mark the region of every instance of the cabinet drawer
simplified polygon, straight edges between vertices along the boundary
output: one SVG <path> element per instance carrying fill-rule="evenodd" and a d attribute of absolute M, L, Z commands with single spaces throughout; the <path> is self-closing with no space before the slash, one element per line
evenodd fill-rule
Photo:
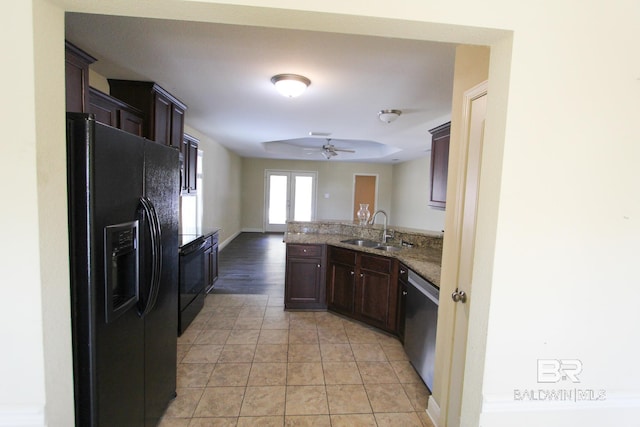
<path fill-rule="evenodd" d="M 318 257 L 322 256 L 322 245 L 309 245 L 289 244 L 287 247 L 288 256 L 307 257 L 305 256 L 314 257 Z"/>
<path fill-rule="evenodd" d="M 355 265 L 356 261 L 356 252 L 351 250 L 334 247 L 331 247 L 330 256 L 330 261 L 350 265 Z"/>
<path fill-rule="evenodd" d="M 377 272 L 384 273 L 391 273 L 392 261 L 390 258 L 374 256 L 366 255 L 361 255 L 360 266 L 361 268 Z"/>

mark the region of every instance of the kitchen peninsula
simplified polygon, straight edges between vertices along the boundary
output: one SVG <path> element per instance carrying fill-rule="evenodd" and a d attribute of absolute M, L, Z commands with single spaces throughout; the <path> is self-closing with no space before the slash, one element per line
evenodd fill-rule
<path fill-rule="evenodd" d="M 442 233 L 427 232 L 391 226 L 393 237 L 381 245 L 383 230 L 378 226 L 361 226 L 349 221 L 317 221 L 313 222 L 289 222 L 284 240 L 287 245 L 287 259 L 285 289 L 285 308 L 315 310 L 327 309 L 348 316 L 402 337 L 403 331 L 405 285 L 407 272 L 411 270 L 437 287 L 440 282 L 440 268 L 442 253 Z"/>
<path fill-rule="evenodd" d="M 283 240 L 288 244 L 323 244 L 352 249 L 356 248 L 364 252 L 395 258 L 409 267 L 438 287 L 440 286 L 440 270 L 441 266 L 443 233 L 437 232 L 432 232 L 392 226 L 388 228 L 394 231 L 394 237 L 389 241 L 398 247 L 399 251 L 383 251 L 372 248 L 356 246 L 342 241 L 357 238 L 368 239 L 374 241 L 381 241 L 382 228 L 377 225 L 363 227 L 351 221 L 329 221 L 295 222 L 288 222 L 287 231 Z M 402 245 L 401 241 L 412 245 L 412 247 Z"/>

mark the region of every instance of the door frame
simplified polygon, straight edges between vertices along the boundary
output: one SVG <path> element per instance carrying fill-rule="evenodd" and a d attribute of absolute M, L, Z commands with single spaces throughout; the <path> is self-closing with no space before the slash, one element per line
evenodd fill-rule
<path fill-rule="evenodd" d="M 459 384 L 463 387 L 458 391 L 452 377 L 454 368 L 453 357 L 453 350 L 456 343 L 455 330 L 455 321 L 457 310 L 459 304 L 451 304 L 449 296 L 459 284 L 460 255 L 464 209 L 465 193 L 468 159 L 470 123 L 472 102 L 480 97 L 488 95 L 488 81 L 484 81 L 464 92 L 461 119 L 460 145 L 456 160 L 455 179 L 449 178 L 449 184 L 455 182 L 455 189 L 453 193 L 453 199 L 447 197 L 447 210 L 453 218 L 453 226 L 447 234 L 445 245 L 451 245 L 453 249 L 448 251 L 457 254 L 456 258 L 443 257 L 443 270 L 447 269 L 448 281 L 441 283 L 441 295 L 448 300 L 445 304 L 441 301 L 438 320 L 437 344 L 436 355 L 438 368 L 446 374 L 441 377 L 443 382 L 439 385 L 441 401 L 437 402 L 430 395 L 428 403 L 427 412 L 436 425 L 446 425 L 449 418 L 450 396 L 454 393 L 458 394 L 461 405 L 464 386 L 464 373 L 462 374 L 463 380 Z M 482 166 L 482 148 L 477 159 L 478 167 Z M 476 224 L 473 230 L 475 237 Z M 477 219 L 477 203 L 475 215 Z M 450 191 L 447 196 L 452 196 Z M 469 350 L 465 348 L 465 353 Z"/>
<path fill-rule="evenodd" d="M 287 222 L 290 221 L 290 217 L 295 202 L 293 188 L 294 177 L 297 175 L 302 176 L 313 176 L 313 184 L 311 201 L 312 205 L 311 210 L 311 221 L 315 220 L 317 216 L 317 201 L 318 171 L 291 170 L 277 169 L 265 169 L 264 174 L 264 191 L 263 214 L 263 232 L 286 232 L 287 225 L 286 224 L 276 230 L 267 230 L 268 226 L 269 200 L 269 186 L 268 177 L 272 174 L 288 175 L 288 193 Z"/>

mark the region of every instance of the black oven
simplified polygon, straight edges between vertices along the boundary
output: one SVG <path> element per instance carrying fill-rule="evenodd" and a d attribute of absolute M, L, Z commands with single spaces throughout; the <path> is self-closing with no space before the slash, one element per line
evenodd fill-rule
<path fill-rule="evenodd" d="M 179 265 L 179 311 L 178 334 L 180 336 L 193 320 L 200 311 L 204 305 L 206 277 L 206 264 L 208 260 L 205 252 L 211 245 L 210 237 L 200 237 L 180 248 Z"/>

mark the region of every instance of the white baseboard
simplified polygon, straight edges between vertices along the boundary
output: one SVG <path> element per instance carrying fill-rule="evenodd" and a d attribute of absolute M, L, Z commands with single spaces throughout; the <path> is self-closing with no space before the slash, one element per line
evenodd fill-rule
<path fill-rule="evenodd" d="M 596 408 L 600 410 L 613 409 L 627 409 L 640 410 L 640 394 L 611 393 L 606 390 L 600 391 L 603 393 L 600 397 L 598 390 L 587 390 L 592 392 L 591 394 L 585 393 L 586 397 L 593 396 L 593 399 L 573 399 L 577 395 L 575 389 L 558 390 L 565 393 L 560 398 L 554 399 L 550 398 L 546 400 L 540 397 L 536 399 L 515 399 L 513 394 L 501 395 L 495 394 L 489 395 L 485 395 L 483 405 L 483 412 L 487 413 L 535 411 L 540 412 L 548 411 L 553 412 L 561 410 L 591 409 Z M 540 396 L 545 397 L 544 392 Z M 536 392 L 536 389 L 530 392 Z M 542 393 L 547 390 L 541 390 Z"/>
<path fill-rule="evenodd" d="M 426 412 L 428 416 L 431 420 L 435 427 L 439 427 L 439 422 L 441 413 L 440 408 L 438 404 L 431 394 L 428 399 L 428 401 Z"/>
<path fill-rule="evenodd" d="M 584 400 L 567 398 L 566 400 L 543 399 L 535 400 L 516 400 L 513 395 L 491 395 L 485 396 L 479 422 L 484 425 L 508 426 L 521 425 L 524 418 L 529 425 L 603 425 L 620 427 L 637 426 L 640 418 L 640 394 L 610 393 L 605 389 L 602 395 L 596 390 L 595 396 L 602 396 L 597 400 Z M 542 392 L 541 397 L 547 396 Z M 565 397 L 572 397 L 568 393 Z"/>
<path fill-rule="evenodd" d="M 44 408 L 37 406 L 24 406 L 16 407 L 0 406 L 0 426 L 25 427 L 46 427 Z"/>
<path fill-rule="evenodd" d="M 262 228 L 245 228 L 241 229 L 241 232 L 256 232 L 263 233 L 264 231 L 264 229 Z"/>
<path fill-rule="evenodd" d="M 219 251 L 223 249 L 234 239 L 243 231 L 239 231 L 230 236 L 222 242 L 220 242 L 218 247 Z"/>

